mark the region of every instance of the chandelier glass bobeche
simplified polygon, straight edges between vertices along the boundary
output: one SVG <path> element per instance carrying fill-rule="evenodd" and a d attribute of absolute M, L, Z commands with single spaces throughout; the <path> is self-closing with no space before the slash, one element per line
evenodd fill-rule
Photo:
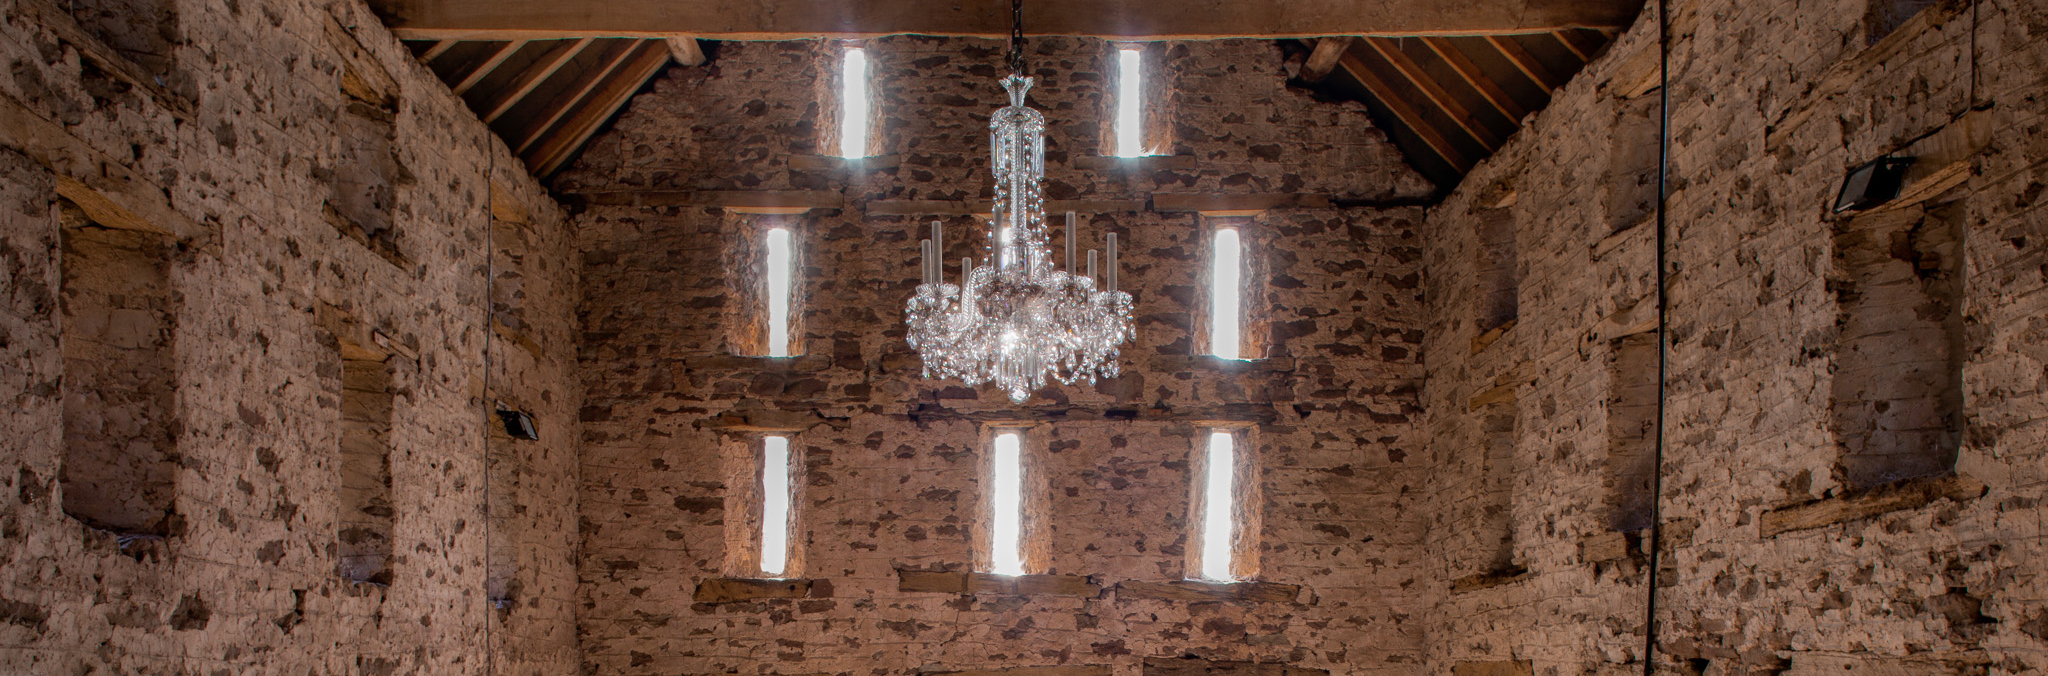
<path fill-rule="evenodd" d="M 972 258 L 962 258 L 959 284 L 945 282 L 943 238 L 938 222 L 932 224 L 932 238 L 923 241 L 924 261 L 923 281 L 907 304 L 908 341 L 922 356 L 925 376 L 957 379 L 971 386 L 992 381 L 1014 401 L 1021 403 L 1050 379 L 1067 384 L 1117 376 L 1120 345 L 1133 336 L 1132 297 L 1116 288 L 1116 235 L 1108 233 L 1105 282 L 1099 290 L 1095 275 L 1095 251 L 1088 251 L 1089 274 L 1075 274 L 1055 266 L 1047 240 L 1041 190 L 1045 118 L 1024 104 L 1034 80 L 1021 74 L 1020 32 L 1013 32 L 1012 74 L 1002 80 L 1011 104 L 995 112 L 990 121 L 995 185 L 987 261 L 978 266 Z M 1067 215 L 1066 267 L 1074 267 L 1075 239 L 1073 215 Z"/>

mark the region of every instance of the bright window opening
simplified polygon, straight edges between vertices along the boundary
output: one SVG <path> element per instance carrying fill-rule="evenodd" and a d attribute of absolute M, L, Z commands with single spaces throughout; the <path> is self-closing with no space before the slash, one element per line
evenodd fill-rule
<path fill-rule="evenodd" d="M 1204 513 L 1201 520 L 1200 577 L 1212 581 L 1231 581 L 1235 579 L 1232 570 L 1233 541 L 1235 458 L 1233 433 L 1225 431 L 1215 431 L 1210 434 L 1207 452 L 1203 499 Z"/>
<path fill-rule="evenodd" d="M 780 228 L 768 230 L 766 245 L 767 304 L 768 310 L 767 352 L 770 357 L 790 357 L 789 313 L 792 273 L 792 256 L 789 230 Z"/>
<path fill-rule="evenodd" d="M 1242 248 L 1238 231 L 1231 228 L 1221 228 L 1216 231 L 1213 248 L 1210 292 L 1211 354 L 1224 359 L 1239 359 L 1241 350 L 1241 324 Z"/>
<path fill-rule="evenodd" d="M 1136 48 L 1125 48 L 1119 50 L 1116 102 L 1117 107 L 1114 123 L 1114 131 L 1116 139 L 1116 155 L 1120 157 L 1137 157 L 1147 154 L 1143 142 L 1141 119 L 1142 96 L 1141 91 L 1141 50 Z"/>
<path fill-rule="evenodd" d="M 765 575 L 772 577 L 783 575 L 787 565 L 791 494 L 789 439 L 783 436 L 768 436 L 763 438 L 762 493 L 763 499 L 760 568 Z"/>
<path fill-rule="evenodd" d="M 868 156 L 869 105 L 868 78 L 868 64 L 864 48 L 849 48 L 844 53 L 841 77 L 840 155 L 845 158 L 860 158 Z"/>
<path fill-rule="evenodd" d="M 1016 432 L 1002 432 L 995 437 L 992 476 L 991 572 L 1006 575 L 1022 575 L 1026 573 L 1022 552 L 1022 467 L 1020 434 Z"/>

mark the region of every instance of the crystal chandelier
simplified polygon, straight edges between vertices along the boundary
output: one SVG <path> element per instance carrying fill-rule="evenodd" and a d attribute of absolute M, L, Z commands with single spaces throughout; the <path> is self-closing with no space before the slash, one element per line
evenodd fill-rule
<path fill-rule="evenodd" d="M 1023 75 L 1021 0 L 1012 0 L 1013 22 L 1009 59 L 1011 74 L 1002 80 L 1011 104 L 995 112 L 990 121 L 995 195 L 986 260 L 978 266 L 973 258 L 962 258 L 959 284 L 945 283 L 943 271 L 943 238 L 939 223 L 932 223 L 932 237 L 923 241 L 923 280 L 907 305 L 908 341 L 922 356 L 925 377 L 955 378 L 971 386 L 992 381 L 1015 402 L 1021 402 L 1051 379 L 1067 384 L 1117 376 L 1119 345 L 1133 337 L 1132 297 L 1117 289 L 1116 234 L 1108 233 L 1104 285 L 1098 290 L 1095 251 L 1089 251 L 1086 276 L 1056 268 L 1046 238 L 1042 192 L 1045 117 L 1024 104 L 1034 80 Z M 1065 268 L 1073 269 L 1075 260 L 1075 223 L 1071 211 L 1067 220 Z"/>

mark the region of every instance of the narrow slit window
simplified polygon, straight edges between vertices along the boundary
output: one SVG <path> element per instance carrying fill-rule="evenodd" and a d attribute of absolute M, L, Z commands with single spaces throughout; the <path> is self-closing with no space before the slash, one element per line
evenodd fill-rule
<path fill-rule="evenodd" d="M 1014 431 L 1000 432 L 994 439 L 993 458 L 991 470 L 991 503 L 992 511 L 990 572 L 1003 575 L 1022 575 L 1026 573 L 1022 547 L 1023 519 L 1023 464 L 1021 454 L 1021 433 Z"/>
<path fill-rule="evenodd" d="M 1230 431 L 1219 430 L 1210 432 L 1206 452 L 1201 519 L 1200 578 L 1211 581 L 1234 581 L 1233 559 L 1236 452 L 1234 435 Z"/>
<path fill-rule="evenodd" d="M 767 308 L 768 316 L 767 355 L 771 357 L 790 357 L 790 338 L 789 323 L 791 286 L 793 270 L 790 232 L 783 228 L 774 228 L 767 231 L 766 244 Z"/>
<path fill-rule="evenodd" d="M 845 158 L 862 158 L 868 156 L 868 142 L 870 107 L 868 88 L 868 64 L 865 50 L 861 48 L 849 48 L 844 52 L 841 77 L 841 110 L 840 155 Z"/>
<path fill-rule="evenodd" d="M 1211 354 L 1224 359 L 1240 359 L 1242 344 L 1241 330 L 1242 320 L 1242 247 L 1238 231 L 1233 228 L 1221 228 L 1216 231 L 1212 255 L 1210 321 Z"/>
<path fill-rule="evenodd" d="M 763 437 L 761 547 L 759 560 L 761 572 L 768 577 L 781 577 L 787 568 L 791 506 L 790 454 L 788 437 L 772 435 Z"/>
<path fill-rule="evenodd" d="M 1142 51 L 1135 47 L 1119 49 L 1116 101 L 1117 108 L 1114 120 L 1114 130 L 1116 142 L 1116 156 L 1121 157 L 1136 157 L 1145 155 L 1142 124 Z"/>

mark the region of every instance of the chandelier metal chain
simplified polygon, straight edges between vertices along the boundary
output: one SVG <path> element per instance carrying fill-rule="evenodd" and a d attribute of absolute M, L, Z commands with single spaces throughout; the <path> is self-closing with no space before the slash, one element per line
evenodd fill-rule
<path fill-rule="evenodd" d="M 1033 79 L 1023 75 L 1021 0 L 1013 0 L 1013 25 L 1010 61 L 1012 73 L 1001 81 L 1011 103 L 991 115 L 992 172 L 996 189 L 983 265 L 964 257 L 958 285 L 945 282 L 943 232 L 938 222 L 932 223 L 932 237 L 921 242 L 924 254 L 923 278 L 906 307 L 909 343 L 923 358 L 925 377 L 955 378 L 971 386 L 992 381 L 1015 402 L 1022 402 L 1050 380 L 1068 384 L 1118 376 L 1120 345 L 1134 337 L 1131 295 L 1117 289 L 1116 233 L 1107 233 L 1105 283 L 1095 280 L 1095 250 L 1088 251 L 1089 274 L 1076 274 L 1055 265 L 1046 233 L 1042 190 L 1045 118 L 1025 104 Z M 1068 213 L 1066 267 L 1073 268 L 1076 236 L 1073 214 Z"/>

